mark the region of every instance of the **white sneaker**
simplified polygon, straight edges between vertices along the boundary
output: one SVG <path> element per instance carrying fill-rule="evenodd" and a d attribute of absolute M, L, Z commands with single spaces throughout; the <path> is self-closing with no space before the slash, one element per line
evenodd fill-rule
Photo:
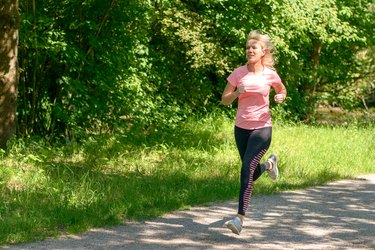
<path fill-rule="evenodd" d="M 272 166 L 272 169 L 271 170 L 267 170 L 272 180 L 276 180 L 278 176 L 278 174 L 277 159 L 276 155 L 274 155 L 272 154 L 268 159 L 267 161 L 271 162 Z"/>
<path fill-rule="evenodd" d="M 240 233 L 242 229 L 242 222 L 239 217 L 235 217 L 234 219 L 227 221 L 224 225 L 228 228 L 234 233 L 238 235 L 240 235 Z"/>

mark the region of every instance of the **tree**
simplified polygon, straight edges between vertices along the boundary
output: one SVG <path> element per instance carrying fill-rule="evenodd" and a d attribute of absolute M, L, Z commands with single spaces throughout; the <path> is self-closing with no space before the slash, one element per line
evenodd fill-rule
<path fill-rule="evenodd" d="M 361 0 L 359 4 L 349 0 L 309 0 L 301 1 L 289 0 L 249 1 L 227 0 L 111 0 L 85 0 L 53 1 L 19 0 L 19 11 L 21 16 L 19 50 L 19 69 L 17 125 L 17 133 L 25 135 L 41 135 L 51 139 L 68 135 L 83 136 L 89 133 L 100 133 L 118 128 L 136 128 L 147 131 L 177 124 L 191 114 L 203 114 L 219 107 L 226 109 L 219 104 L 221 93 L 226 83 L 226 78 L 234 68 L 245 63 L 245 45 L 248 32 L 254 28 L 270 35 L 276 46 L 276 67 L 288 90 L 288 102 L 280 108 L 291 118 L 305 120 L 312 117 L 315 106 L 322 103 L 342 105 L 347 104 L 354 105 L 358 98 L 354 99 L 349 84 L 357 91 L 358 84 L 366 85 L 358 95 L 365 101 L 367 86 L 372 72 L 371 61 L 373 5 L 371 0 Z M 354 60 L 357 55 L 362 60 Z"/>
<path fill-rule="evenodd" d="M 18 13 L 18 0 L 0 0 L 0 147 L 5 147 L 8 140 L 16 131 L 16 121 L 17 99 L 17 85 L 18 79 L 17 75 L 18 29 L 19 20 Z"/>

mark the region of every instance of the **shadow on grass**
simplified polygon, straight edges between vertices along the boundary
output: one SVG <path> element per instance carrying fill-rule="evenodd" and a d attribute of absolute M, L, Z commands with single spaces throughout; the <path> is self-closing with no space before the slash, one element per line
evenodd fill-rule
<path fill-rule="evenodd" d="M 0 243 L 5 244 L 39 240 L 49 236 L 54 236 L 64 231 L 79 232 L 94 227 L 120 224 L 125 220 L 139 220 L 158 216 L 167 212 L 215 200 L 222 200 L 230 198 L 237 189 L 237 184 L 228 178 L 218 177 L 209 177 L 202 179 L 194 179 L 181 172 L 170 172 L 166 174 L 143 175 L 134 173 L 125 175 L 119 174 L 104 173 L 85 169 L 80 167 L 86 163 L 79 164 L 79 166 L 55 163 L 53 167 L 46 167 L 45 172 L 49 180 L 48 186 L 40 189 L 20 191 L 11 191 L 8 195 L 14 199 L 7 201 L 6 208 L 1 215 L 0 226 Z"/>
<path fill-rule="evenodd" d="M 188 127 L 182 127 L 180 128 L 170 128 L 155 132 L 145 133 L 130 132 L 121 137 L 119 141 L 123 144 L 129 147 L 143 147 L 152 148 L 158 146 L 162 146 L 184 150 L 193 148 L 199 150 L 211 152 L 214 148 L 222 145 L 225 141 L 224 139 L 216 136 L 220 131 L 211 130 Z"/>

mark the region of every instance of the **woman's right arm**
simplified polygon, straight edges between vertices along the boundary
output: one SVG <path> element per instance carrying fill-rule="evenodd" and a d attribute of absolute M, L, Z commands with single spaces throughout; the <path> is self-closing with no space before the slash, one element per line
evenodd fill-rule
<path fill-rule="evenodd" d="M 235 87 L 228 82 L 223 92 L 222 96 L 221 101 L 223 105 L 230 105 L 239 95 L 240 94 L 238 89 L 236 90 L 235 91 L 236 87 Z"/>

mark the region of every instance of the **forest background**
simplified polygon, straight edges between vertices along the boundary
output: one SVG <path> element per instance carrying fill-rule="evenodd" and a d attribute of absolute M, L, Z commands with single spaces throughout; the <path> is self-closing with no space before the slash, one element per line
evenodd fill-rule
<path fill-rule="evenodd" d="M 277 182 L 262 177 L 254 188 L 254 195 L 267 194 L 305 187 L 374 172 L 375 127 L 374 36 L 374 3 L 370 0 L 268 0 L 264 1 L 224 0 L 62 0 L 0 0 L 0 245 L 40 240 L 67 232 L 76 233 L 92 228 L 119 224 L 129 220 L 141 220 L 191 206 L 220 200 L 235 199 L 238 195 L 239 157 L 233 138 L 233 121 L 236 103 L 226 107 L 219 102 L 228 76 L 236 67 L 245 64 L 245 44 L 248 33 L 255 29 L 269 35 L 275 43 L 276 68 L 288 90 L 287 101 L 277 106 L 270 97 L 274 127 L 273 141 L 269 151 L 278 154 L 280 175 Z M 329 125 L 322 125 L 322 108 L 326 108 L 324 119 Z M 17 67 L 18 73 L 6 74 Z"/>
<path fill-rule="evenodd" d="M 245 44 L 248 32 L 255 29 L 270 35 L 276 46 L 276 68 L 288 90 L 288 99 L 285 105 L 273 108 L 274 117 L 296 121 L 314 122 L 315 108 L 319 106 L 340 107 L 344 109 L 361 109 L 368 112 L 374 104 L 374 3 L 369 0 L 354 1 L 314 0 L 299 1 L 291 0 L 246 1 L 222 0 L 172 0 L 119 0 L 103 1 L 97 0 L 54 1 L 19 0 L 20 21 L 19 42 L 19 73 L 17 119 L 17 134 L 22 137 L 36 135 L 49 139 L 64 138 L 68 141 L 89 134 L 109 133 L 117 128 L 144 131 L 152 131 L 176 125 L 190 116 L 203 115 L 220 110 L 232 115 L 234 109 L 220 106 L 220 97 L 226 82 L 226 78 L 233 69 L 245 63 Z"/>

